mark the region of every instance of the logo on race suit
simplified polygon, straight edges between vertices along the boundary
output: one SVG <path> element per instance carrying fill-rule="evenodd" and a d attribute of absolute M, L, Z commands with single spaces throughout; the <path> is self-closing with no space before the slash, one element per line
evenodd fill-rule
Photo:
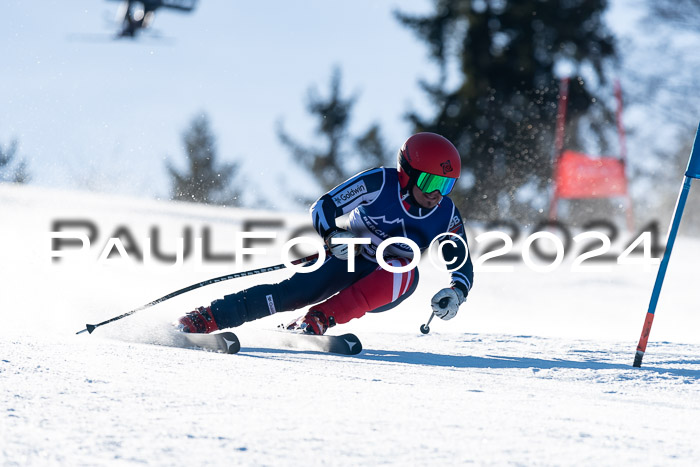
<path fill-rule="evenodd" d="M 362 180 L 344 189 L 332 197 L 333 202 L 339 207 L 348 203 L 362 195 L 368 192 L 368 190 L 364 182 Z"/>
<path fill-rule="evenodd" d="M 449 225 L 448 226 L 448 231 L 450 231 L 454 229 L 457 226 L 461 224 L 462 224 L 462 219 L 458 216 L 453 216 L 450 221 Z"/>
<path fill-rule="evenodd" d="M 401 228 L 401 234 L 392 236 L 398 236 L 407 237 L 407 234 L 405 226 L 404 219 L 398 218 L 390 221 L 386 219 L 386 216 L 373 217 L 365 216 L 367 220 L 365 224 L 370 231 L 382 239 L 385 239 L 391 236 L 391 232 L 387 232 L 389 226 L 393 224 L 398 224 Z"/>
<path fill-rule="evenodd" d="M 392 220 L 387 220 L 385 216 L 372 217 L 364 215 L 363 220 L 365 225 L 370 232 L 378 237 L 382 240 L 386 240 L 393 237 L 401 237 L 408 238 L 404 219 L 400 218 Z M 397 242 L 392 244 L 392 249 L 397 249 L 401 251 L 401 256 L 406 256 L 407 252 L 412 255 L 413 251 L 409 245 Z M 364 245 L 366 251 L 372 256 L 376 255 L 376 245 Z M 400 232 L 397 232 L 391 225 L 396 224 L 400 226 Z"/>
<path fill-rule="evenodd" d="M 449 160 L 446 161 L 440 164 L 442 168 L 443 172 L 444 175 L 449 173 L 453 171 L 453 169 Z"/>
<path fill-rule="evenodd" d="M 266 300 L 267 302 L 270 315 L 274 314 L 276 313 L 276 309 L 274 303 L 274 301 L 272 295 L 268 294 L 267 296 L 266 294 Z"/>

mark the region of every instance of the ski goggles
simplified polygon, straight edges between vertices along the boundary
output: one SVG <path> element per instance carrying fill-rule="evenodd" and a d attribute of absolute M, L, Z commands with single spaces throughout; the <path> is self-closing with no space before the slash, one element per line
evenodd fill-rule
<path fill-rule="evenodd" d="M 416 184 L 421 191 L 425 193 L 431 193 L 437 190 L 444 196 L 451 192 L 457 179 L 423 172 L 417 178 Z"/>

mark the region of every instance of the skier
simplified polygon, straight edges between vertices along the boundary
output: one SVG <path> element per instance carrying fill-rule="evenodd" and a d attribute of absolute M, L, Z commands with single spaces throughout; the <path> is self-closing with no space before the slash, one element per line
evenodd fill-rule
<path fill-rule="evenodd" d="M 473 281 L 473 267 L 468 251 L 462 218 L 448 195 L 460 175 L 461 163 L 458 151 L 450 141 L 435 133 L 418 133 L 408 138 L 399 151 L 397 168 L 376 168 L 361 172 L 320 197 L 310 208 L 314 227 L 326 243 L 329 254 L 321 268 L 309 273 L 298 272 L 280 283 L 259 285 L 224 297 L 186 314 L 176 323 L 181 331 L 192 333 L 207 333 L 235 326 L 283 311 L 290 311 L 312 305 L 306 314 L 288 325 L 287 329 L 300 329 L 307 333 L 321 335 L 330 327 L 348 322 L 369 312 L 382 312 L 397 306 L 413 293 L 418 283 L 418 268 L 413 268 L 404 272 L 391 272 L 378 265 L 376 257 L 377 246 L 388 238 L 403 237 L 414 241 L 423 252 L 437 236 L 440 242 L 454 240 L 441 249 L 446 264 L 462 265 L 451 273 L 451 284 L 434 295 L 431 305 L 435 315 L 445 320 L 453 318 L 470 291 Z M 383 258 L 391 267 L 406 267 L 411 261 L 414 252 L 404 243 L 392 243 L 384 250 Z M 337 242 L 357 237 L 370 238 L 371 244 L 357 245 Z M 338 227 L 335 219 L 349 212 L 349 229 Z M 353 273 L 348 266 L 348 255 L 355 256 Z"/>

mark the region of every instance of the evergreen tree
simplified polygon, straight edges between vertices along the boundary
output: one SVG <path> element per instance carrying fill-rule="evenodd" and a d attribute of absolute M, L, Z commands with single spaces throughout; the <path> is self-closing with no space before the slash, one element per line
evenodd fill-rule
<path fill-rule="evenodd" d="M 388 162 L 389 158 L 385 143 L 384 142 L 379 125 L 375 123 L 370 126 L 363 135 L 359 136 L 354 139 L 354 144 L 356 151 L 364 156 L 363 162 L 367 165 L 365 168 L 372 166 L 379 166 Z"/>
<path fill-rule="evenodd" d="M 183 137 L 184 148 L 188 163 L 187 170 L 182 172 L 177 169 L 168 161 L 166 165 L 172 181 L 172 199 L 177 200 L 201 203 L 229 205 L 240 205 L 239 192 L 233 188 L 233 179 L 239 164 L 232 164 L 218 163 L 218 158 L 215 138 L 210 127 L 209 119 L 204 113 L 193 119 L 189 128 L 184 132 Z"/>
<path fill-rule="evenodd" d="M 510 214 L 530 218 L 534 213 L 527 203 L 517 210 L 516 190 L 526 185 L 533 186 L 542 194 L 550 181 L 558 86 L 555 65 L 565 63 L 579 76 L 585 67 L 591 70 L 599 84 L 605 82 L 603 69 L 606 58 L 614 58 L 614 43 L 601 18 L 607 4 L 606 0 L 434 0 L 434 12 L 425 16 L 412 16 L 397 12 L 396 18 L 427 44 L 431 58 L 440 66 L 440 78 L 437 84 L 420 83 L 437 111 L 427 118 L 411 111 L 407 116 L 416 131 L 432 131 L 443 135 L 455 143 L 462 157 L 467 183 L 459 183 L 452 197 L 469 217 L 487 220 Z M 571 122 L 588 112 L 594 99 L 589 86 L 572 89 L 568 110 Z M 459 75 L 455 89 L 447 89 L 448 71 L 456 68 Z M 603 137 L 601 127 L 591 126 L 590 130 Z M 583 83 L 582 79 L 571 81 Z"/>
<path fill-rule="evenodd" d="M 0 146 L 0 182 L 7 181 L 18 183 L 27 183 L 30 179 L 30 175 L 28 171 L 28 166 L 25 160 L 17 160 L 18 142 L 16 139 L 11 141 L 7 147 Z"/>
<path fill-rule="evenodd" d="M 294 158 L 313 174 L 324 190 L 329 190 L 362 169 L 381 165 L 388 159 L 379 124 L 374 124 L 362 135 L 354 137 L 349 134 L 349 126 L 353 107 L 357 100 L 356 96 L 344 98 L 341 91 L 341 71 L 336 67 L 332 73 L 329 97 L 325 99 L 319 95 L 315 88 L 309 89 L 307 111 L 319 121 L 315 132 L 325 144 L 321 147 L 314 145 L 306 146 L 298 142 L 286 133 L 281 123 L 278 128 L 278 136 L 282 144 L 290 150 Z M 355 147 L 349 148 L 349 143 Z"/>

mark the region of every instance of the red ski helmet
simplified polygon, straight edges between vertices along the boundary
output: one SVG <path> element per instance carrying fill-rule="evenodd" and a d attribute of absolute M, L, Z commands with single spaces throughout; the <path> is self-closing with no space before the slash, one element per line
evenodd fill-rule
<path fill-rule="evenodd" d="M 438 190 L 443 196 L 448 194 L 452 189 L 461 172 L 461 160 L 458 152 L 454 145 L 444 137 L 434 133 L 423 132 L 415 134 L 408 138 L 399 151 L 397 167 L 400 186 L 411 189 L 415 183 L 423 192 L 428 193 Z"/>

